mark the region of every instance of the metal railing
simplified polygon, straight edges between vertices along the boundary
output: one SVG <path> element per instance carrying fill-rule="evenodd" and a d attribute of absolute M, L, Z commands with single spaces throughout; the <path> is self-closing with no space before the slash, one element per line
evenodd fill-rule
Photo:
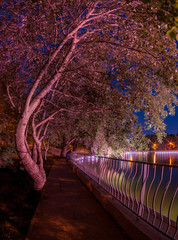
<path fill-rule="evenodd" d="M 123 204 L 132 211 L 137 214 L 137 218 L 141 218 L 158 230 L 167 236 L 173 239 L 178 239 L 178 166 L 169 165 L 125 160 L 121 160 L 103 157 L 86 155 L 73 152 L 71 155 L 71 159 L 74 164 L 94 180 Z"/>

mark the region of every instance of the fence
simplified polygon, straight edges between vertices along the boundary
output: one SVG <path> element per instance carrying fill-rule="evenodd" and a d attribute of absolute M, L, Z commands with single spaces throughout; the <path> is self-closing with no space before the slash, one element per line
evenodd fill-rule
<path fill-rule="evenodd" d="M 178 239 L 178 170 L 178 166 L 149 163 L 115 159 L 96 156 L 92 156 L 73 152 L 71 155 L 71 159 L 74 164 L 94 180 L 123 204 L 132 211 L 137 214 L 137 218 L 141 218 L 158 230 L 173 239 Z"/>

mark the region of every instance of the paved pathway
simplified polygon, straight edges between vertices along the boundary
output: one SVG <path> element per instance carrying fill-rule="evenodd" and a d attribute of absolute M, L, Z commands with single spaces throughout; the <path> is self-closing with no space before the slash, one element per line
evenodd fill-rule
<path fill-rule="evenodd" d="M 41 199 L 31 223 L 26 239 L 27 240 L 116 240 L 129 239 L 123 231 L 117 224 L 105 211 L 89 191 L 72 171 L 72 170 L 68 163 L 63 159 L 57 159 L 49 174 Z"/>

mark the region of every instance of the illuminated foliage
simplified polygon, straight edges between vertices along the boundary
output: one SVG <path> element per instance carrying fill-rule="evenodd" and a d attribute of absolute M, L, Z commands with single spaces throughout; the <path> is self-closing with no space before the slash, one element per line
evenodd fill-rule
<path fill-rule="evenodd" d="M 176 38 L 178 42 L 178 1 L 176 0 L 160 0 L 156 1 L 150 0 L 142 0 L 142 2 L 146 3 L 148 6 L 148 8 L 154 7 L 157 17 L 161 22 L 165 24 L 165 26 L 164 26 L 167 31 L 167 35 L 171 38 L 169 39 L 174 39 Z"/>
<path fill-rule="evenodd" d="M 82 131 L 82 124 L 90 124 L 92 131 L 87 135 L 94 137 L 100 125 L 104 125 L 106 129 L 106 139 L 111 143 L 111 138 L 116 140 L 120 137 L 114 137 L 114 133 L 129 132 L 136 121 L 135 111 L 141 110 L 145 111 L 145 117 L 149 128 L 154 128 L 155 132 L 161 136 L 165 128 L 163 120 L 169 113 L 174 114 L 174 106 L 177 102 L 175 87 L 176 79 L 175 43 L 166 37 L 164 24 L 157 18 L 157 7 L 149 7 L 141 1 L 110 0 L 92 1 L 81 0 L 73 1 L 42 0 L 38 1 L 28 0 L 20 0 L 16 1 L 2 0 L 0 4 L 1 22 L 0 29 L 1 35 L 0 48 L 1 54 L 0 61 L 1 79 L 6 87 L 9 101 L 18 114 L 18 124 L 16 132 L 16 143 L 21 162 L 34 180 L 35 189 L 41 189 L 46 181 L 43 165 L 43 161 L 40 150 L 42 140 L 45 136 L 49 127 L 55 131 L 49 121 L 58 118 L 64 130 L 78 118 L 77 114 L 84 114 L 83 123 L 79 122 L 79 127 L 76 133 Z M 35 142 L 33 155 L 28 147 L 26 136 L 31 128 Z M 63 124 L 65 112 L 75 115 L 70 121 Z M 86 118 L 91 115 L 93 117 L 86 123 Z M 167 104 L 168 111 L 164 110 Z M 69 128 L 68 132 L 72 132 Z"/>

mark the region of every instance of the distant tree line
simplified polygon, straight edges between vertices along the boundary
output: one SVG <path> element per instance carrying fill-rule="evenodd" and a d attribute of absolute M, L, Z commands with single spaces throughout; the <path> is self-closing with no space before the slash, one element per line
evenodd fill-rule
<path fill-rule="evenodd" d="M 148 146 L 150 150 L 178 150 L 178 132 L 176 136 L 176 134 L 169 134 L 165 137 L 163 138 L 162 143 L 159 143 L 156 135 L 147 135 L 146 137 L 150 140 Z"/>

